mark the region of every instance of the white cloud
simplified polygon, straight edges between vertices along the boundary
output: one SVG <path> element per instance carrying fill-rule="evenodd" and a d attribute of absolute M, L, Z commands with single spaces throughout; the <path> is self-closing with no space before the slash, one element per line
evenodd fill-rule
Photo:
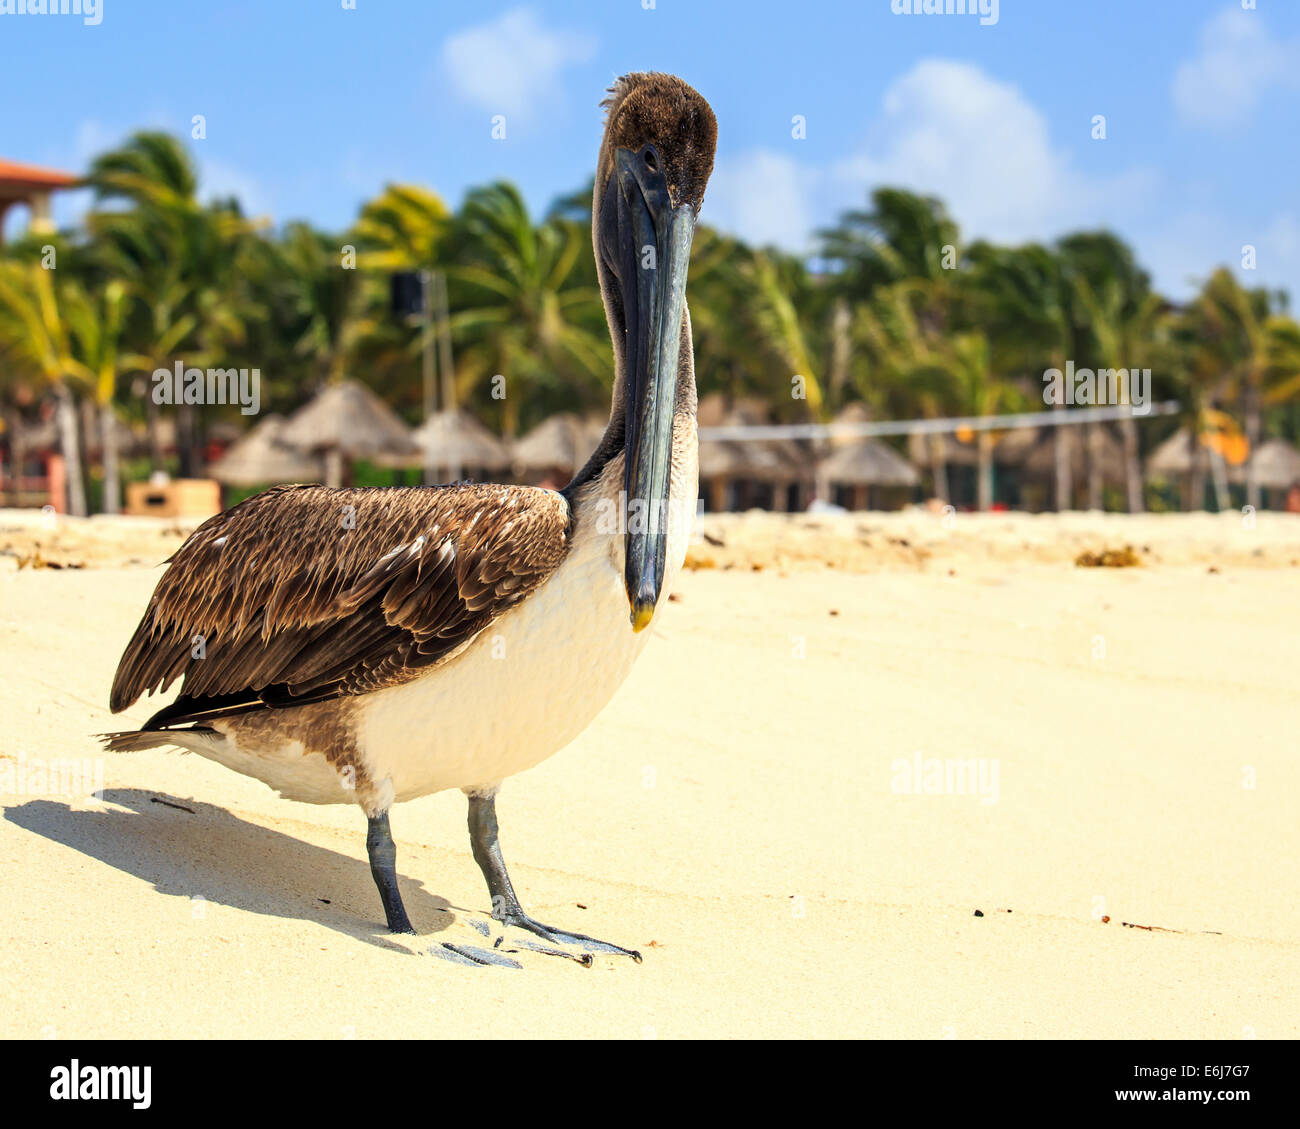
<path fill-rule="evenodd" d="M 1053 145 L 1045 116 L 1012 84 L 998 81 L 973 64 L 930 58 L 919 62 L 887 88 L 878 122 L 866 151 L 839 164 L 834 172 L 844 186 L 898 185 L 942 197 L 967 236 L 1009 241 L 1051 237 L 1074 225 L 1108 223 L 1144 199 L 1155 185 L 1154 174 L 1137 168 L 1117 176 L 1085 176 L 1073 168 L 1069 152 Z M 1087 137 L 1087 122 L 1080 124 L 1080 136 Z"/>
<path fill-rule="evenodd" d="M 1281 42 L 1270 37 L 1257 11 L 1230 7 L 1211 19 L 1202 30 L 1198 55 L 1178 67 L 1172 85 L 1172 98 L 1181 116 L 1187 123 L 1221 128 L 1244 120 L 1270 90 L 1278 88 L 1295 89 L 1300 81 L 1300 42 Z"/>
<path fill-rule="evenodd" d="M 1134 168 L 1117 174 L 1085 175 L 1075 168 L 1068 150 L 1053 144 L 1045 116 L 1013 85 L 994 79 L 976 65 L 948 60 L 922 60 L 890 84 L 873 118 L 869 141 L 856 153 L 825 166 L 811 166 L 774 150 L 756 149 L 731 157 L 720 154 L 705 202 L 704 220 L 758 244 L 772 243 L 794 253 L 811 250 L 814 228 L 848 208 L 862 208 L 869 190 L 884 184 L 939 196 L 960 225 L 965 239 L 984 238 L 1009 242 L 1053 238 L 1074 227 L 1119 226 L 1121 220 L 1138 215 L 1155 194 L 1158 178 L 1150 169 Z M 1080 122 L 1080 138 L 1089 138 L 1090 122 Z"/>
<path fill-rule="evenodd" d="M 759 148 L 732 158 L 719 158 L 708 187 L 702 213 L 704 222 L 733 233 L 756 245 L 772 244 L 793 251 L 808 251 L 812 224 L 809 194 L 822 177 L 817 171 L 803 168 L 789 156 Z"/>
<path fill-rule="evenodd" d="M 567 65 L 588 61 L 596 51 L 596 39 L 583 33 L 545 29 L 532 9 L 516 8 L 489 22 L 451 35 L 442 46 L 441 61 L 455 91 L 463 98 L 490 111 L 526 117 L 559 94 L 559 74 Z"/>

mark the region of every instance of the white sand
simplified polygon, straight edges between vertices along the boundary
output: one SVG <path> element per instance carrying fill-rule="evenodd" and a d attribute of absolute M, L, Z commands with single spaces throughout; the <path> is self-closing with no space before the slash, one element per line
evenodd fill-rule
<path fill-rule="evenodd" d="M 800 549 L 799 519 L 723 519 L 712 524 L 714 568 L 685 573 L 633 678 L 589 731 L 558 756 L 506 785 L 499 802 L 504 847 L 524 904 L 540 919 L 643 949 L 644 964 L 600 958 L 592 969 L 525 952 L 522 970 L 463 967 L 420 952 L 444 939 L 483 945 L 469 920 L 486 921 L 487 893 L 469 852 L 462 795 L 445 793 L 394 809 L 399 874 L 419 939 L 389 939 L 366 862 L 360 811 L 298 805 L 200 758 L 162 751 L 104 757 L 107 803 L 8 787 L 0 827 L 0 1036 L 614 1036 L 1294 1037 L 1300 1033 L 1300 821 L 1300 568 L 1300 519 L 1262 514 L 1255 530 L 1215 518 L 960 518 L 951 530 L 924 516 L 848 518 L 846 545 L 860 522 L 883 531 L 880 553 L 826 565 Z M 104 704 L 116 662 L 160 573 L 128 566 L 133 535 L 156 560 L 166 536 L 105 530 L 44 536 L 46 555 L 81 549 L 86 569 L 55 571 L 0 561 L 0 774 L 54 758 L 98 757 L 91 734 L 144 720 L 155 702 L 113 719 Z M 971 795 L 899 795 L 897 763 L 919 755 L 996 765 L 996 803 Z M 1154 563 L 1121 571 L 1073 567 L 1077 547 L 1148 543 Z M 31 537 L 21 520 L 0 513 L 0 541 L 20 556 Z M 888 536 L 930 546 L 911 560 Z"/>

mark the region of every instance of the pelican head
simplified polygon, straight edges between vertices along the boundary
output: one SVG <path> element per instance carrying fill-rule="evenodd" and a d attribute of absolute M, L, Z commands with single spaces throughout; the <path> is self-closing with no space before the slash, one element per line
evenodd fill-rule
<path fill-rule="evenodd" d="M 640 631 L 649 623 L 659 598 L 665 572 L 674 421 L 679 382 L 693 390 L 694 377 L 685 301 L 686 278 L 695 223 L 714 160 L 717 120 L 705 99 L 681 79 L 657 72 L 626 75 L 611 88 L 597 171 L 593 207 L 593 239 L 598 272 L 615 349 L 616 371 L 614 414 L 624 414 L 624 484 L 628 517 L 625 535 L 625 581 L 633 630 Z"/>

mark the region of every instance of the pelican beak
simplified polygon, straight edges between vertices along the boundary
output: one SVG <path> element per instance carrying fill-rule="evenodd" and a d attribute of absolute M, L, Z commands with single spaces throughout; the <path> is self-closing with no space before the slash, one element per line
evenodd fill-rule
<path fill-rule="evenodd" d="M 633 630 L 640 633 L 651 621 L 664 581 L 668 531 L 673 519 L 669 505 L 675 393 L 679 366 L 687 273 L 695 222 L 695 210 L 688 204 L 673 205 L 657 152 L 651 145 L 637 152 L 619 148 L 615 154 L 620 272 L 626 328 L 625 374 L 626 400 L 625 490 L 627 509 L 625 540 L 625 582 Z"/>

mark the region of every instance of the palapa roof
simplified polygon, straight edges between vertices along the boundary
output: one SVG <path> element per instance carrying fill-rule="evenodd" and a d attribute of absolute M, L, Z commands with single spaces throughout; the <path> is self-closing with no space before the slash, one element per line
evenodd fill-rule
<path fill-rule="evenodd" d="M 217 419 L 208 424 L 205 429 L 206 438 L 210 441 L 226 443 L 235 443 L 245 436 L 246 432 L 244 427 L 230 419 Z"/>
<path fill-rule="evenodd" d="M 60 444 L 58 422 L 52 415 L 48 418 L 30 422 L 21 418 L 15 430 L 19 433 L 11 438 L 30 452 L 58 449 Z M 115 414 L 112 423 L 118 454 L 131 454 L 145 447 L 145 439 Z M 96 458 L 102 454 L 102 441 L 99 421 L 95 420 L 92 427 L 83 428 L 82 438 L 87 452 Z"/>
<path fill-rule="evenodd" d="M 699 472 L 701 478 L 727 477 L 752 479 L 770 482 L 792 482 L 808 476 L 812 468 L 812 458 L 805 446 L 792 439 L 760 439 L 732 440 L 700 439 Z M 764 405 L 760 401 L 740 400 L 728 412 L 720 396 L 712 394 L 700 402 L 697 418 L 699 426 L 765 426 L 770 424 Z"/>
<path fill-rule="evenodd" d="M 1189 428 L 1183 427 L 1178 430 L 1154 449 L 1146 461 L 1146 474 L 1154 476 L 1183 474 L 1190 472 L 1193 468 L 1195 444 Z"/>
<path fill-rule="evenodd" d="M 545 471 L 553 468 L 573 472 L 583 466 L 598 444 L 606 429 L 606 421 L 592 418 L 583 418 L 573 413 L 558 413 L 551 416 L 530 431 L 513 446 L 513 463 L 519 471 Z"/>
<path fill-rule="evenodd" d="M 279 436 L 281 442 L 305 452 L 337 450 L 347 458 L 371 458 L 382 455 L 418 455 L 419 449 L 406 424 L 368 388 L 352 380 L 328 385 L 289 419 Z"/>
<path fill-rule="evenodd" d="M 281 415 L 273 414 L 266 417 L 231 446 L 209 469 L 210 476 L 227 485 L 240 486 L 319 481 L 322 475 L 321 459 L 285 445 L 280 439 L 285 427 L 285 420 Z"/>
<path fill-rule="evenodd" d="M 1124 454 L 1122 445 L 1111 429 L 1098 423 L 1098 441 L 1102 478 L 1104 482 L 1122 485 L 1126 479 Z M 1083 481 L 1088 469 L 1087 444 L 1087 430 L 1084 426 L 1075 425 L 1059 428 L 1063 433 L 1072 480 Z M 1024 460 L 1024 470 L 1035 475 L 1049 476 L 1055 473 L 1056 460 L 1054 428 L 1045 428 L 1043 435 Z"/>
<path fill-rule="evenodd" d="M 713 392 L 699 398 L 697 405 L 697 423 L 699 427 L 718 426 L 722 424 L 728 413 L 727 401 L 721 393 Z"/>
<path fill-rule="evenodd" d="M 413 437 L 426 458 L 431 457 L 435 466 L 479 467 L 495 471 L 510 469 L 513 462 L 509 446 L 468 412 L 460 408 L 434 413 L 413 433 Z"/>
<path fill-rule="evenodd" d="M 1182 427 L 1156 447 L 1146 462 L 1146 474 L 1153 477 L 1168 477 L 1190 473 L 1198 455 L 1202 460 L 1207 473 L 1210 465 L 1210 449 L 1203 444 L 1196 443 L 1189 428 Z M 1254 453 L 1254 466 L 1257 483 L 1262 487 L 1286 489 L 1300 480 L 1300 452 L 1284 439 L 1276 438 L 1261 443 Z M 1235 483 L 1245 483 L 1247 479 L 1246 463 L 1227 466 L 1228 480 Z"/>
<path fill-rule="evenodd" d="M 116 449 L 119 454 L 133 453 L 144 448 L 147 444 L 144 436 L 136 431 L 123 420 L 114 415 L 112 421 L 112 425 Z M 87 430 L 84 436 L 85 447 L 88 453 L 97 457 L 102 455 L 102 434 L 100 421 L 96 421 L 94 427 Z"/>
<path fill-rule="evenodd" d="M 952 432 L 938 433 L 913 433 L 908 436 L 908 456 L 914 464 L 928 466 L 934 462 L 933 445 L 938 440 L 944 463 L 974 467 L 978 462 L 978 447 L 976 433 L 968 441 Z M 1039 440 L 1040 428 L 1024 427 L 994 433 L 993 457 L 995 464 L 1003 466 L 1018 466 L 1024 463 Z"/>
<path fill-rule="evenodd" d="M 750 463 L 746 457 L 747 443 L 719 440 L 702 439 L 699 444 L 698 461 L 698 474 L 701 479 L 728 478 L 741 478 L 747 476 Z M 727 421 L 728 411 L 726 400 L 720 393 L 714 392 L 700 398 L 697 407 L 697 427 L 720 426 Z"/>
<path fill-rule="evenodd" d="M 1026 461 L 1040 440 L 1040 433 L 1042 429 L 1034 427 L 1021 427 L 995 433 L 994 462 L 1004 466 L 1019 466 Z"/>
<path fill-rule="evenodd" d="M 914 486 L 920 481 L 915 467 L 885 443 L 869 438 L 861 438 L 834 451 L 820 463 L 819 472 L 827 481 L 859 485 L 896 486 Z"/>
<path fill-rule="evenodd" d="M 929 466 L 934 463 L 936 446 L 941 453 L 941 459 L 946 464 L 967 465 L 974 466 L 977 460 L 975 443 L 960 443 L 950 431 L 943 433 L 912 433 L 908 435 L 908 456 L 916 464 Z"/>
<path fill-rule="evenodd" d="M 911 486 L 920 482 L 916 468 L 887 444 L 867 436 L 833 436 L 829 441 L 829 452 L 818 465 L 819 476 L 827 481 L 856 485 Z M 861 423 L 870 421 L 871 413 L 865 404 L 855 402 L 846 406 L 836 417 L 835 423 Z"/>
<path fill-rule="evenodd" d="M 1284 439 L 1274 438 L 1261 443 L 1256 449 L 1254 457 L 1254 470 L 1257 483 L 1264 488 L 1286 489 L 1300 481 L 1300 451 Z M 1229 477 L 1231 481 L 1245 483 L 1247 475 L 1246 465 L 1230 468 Z"/>
<path fill-rule="evenodd" d="M 744 449 L 746 444 L 722 440 L 701 440 L 699 445 L 698 464 L 698 475 L 702 479 L 746 477 L 749 465 Z"/>
<path fill-rule="evenodd" d="M 10 441 L 21 443 L 28 451 L 51 450 L 57 449 L 59 445 L 59 434 L 57 422 L 52 415 L 47 419 L 43 419 L 32 422 L 20 418 L 17 427 L 13 429 L 18 435 L 10 435 Z"/>

